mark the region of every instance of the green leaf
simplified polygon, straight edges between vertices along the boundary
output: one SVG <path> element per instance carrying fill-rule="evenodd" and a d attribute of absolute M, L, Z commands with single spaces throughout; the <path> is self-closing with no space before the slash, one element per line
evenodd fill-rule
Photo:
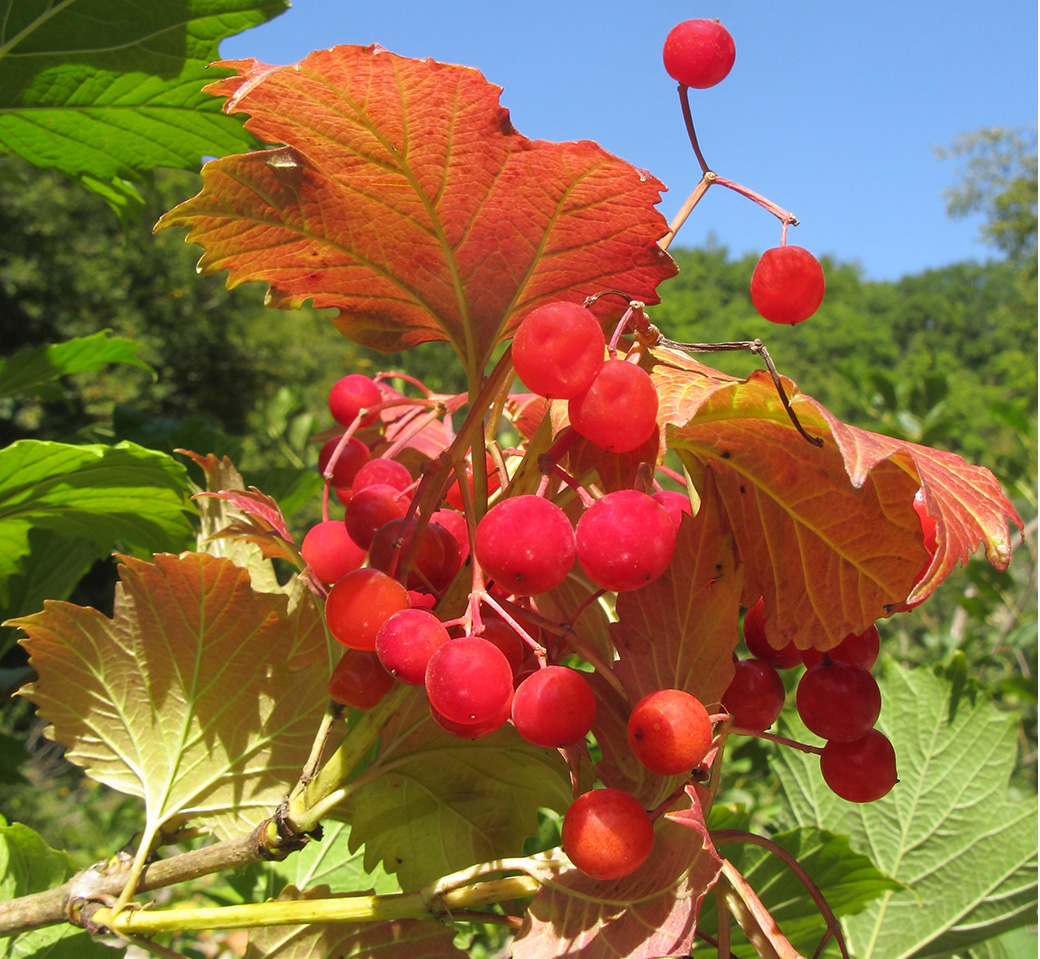
<path fill-rule="evenodd" d="M 112 336 L 110 331 L 102 330 L 92 335 L 73 339 L 59 344 L 50 344 L 26 350 L 8 359 L 0 359 L 0 397 L 25 394 L 66 375 L 101 367 L 110 363 L 123 363 L 149 370 L 153 369 L 136 355 L 141 345 L 127 338 Z"/>
<path fill-rule="evenodd" d="M 8 824 L 0 815 L 0 901 L 5 901 L 58 886 L 74 872 L 74 865 L 66 853 L 51 849 L 37 833 L 20 823 Z M 67 924 L 42 928 L 7 939 L 0 939 L 0 959 L 14 959 L 18 957 L 33 957 L 37 959 L 91 959 L 114 956 L 112 950 L 92 940 L 86 932 Z"/>
<path fill-rule="evenodd" d="M 71 540 L 87 540 L 104 553 L 115 548 L 149 551 L 184 548 L 192 532 L 187 515 L 194 511 L 189 499 L 185 468 L 168 455 L 131 444 L 78 446 L 53 442 L 20 440 L 0 451 L 0 580 L 17 573 L 30 550 L 29 532 L 35 527 L 53 530 Z"/>
<path fill-rule="evenodd" d="M 902 885 L 881 873 L 866 856 L 850 849 L 848 838 L 816 827 L 801 827 L 768 837 L 771 841 L 791 855 L 820 891 L 836 916 L 847 916 L 861 911 L 871 902 L 888 892 L 903 889 Z M 824 919 L 804 886 L 781 858 L 760 846 L 725 842 L 718 846 L 719 853 L 737 866 L 776 921 L 785 937 L 805 955 L 813 955 L 826 930 Z M 713 899 L 709 897 L 698 928 L 710 933 L 717 923 Z M 743 949 L 735 946 L 735 954 L 748 957 L 756 955 L 748 944 Z M 713 829 L 713 836 L 718 842 L 723 837 Z M 716 809 L 712 810 L 712 823 L 716 821 Z"/>
<path fill-rule="evenodd" d="M 365 870 L 374 871 L 377 863 L 396 875 L 404 891 L 412 891 L 441 876 L 476 863 L 522 854 L 524 841 L 538 830 L 538 807 L 565 810 L 572 798 L 567 768 L 557 750 L 539 748 L 523 741 L 510 725 L 478 740 L 460 739 L 440 730 L 430 718 L 425 696 L 414 696 L 383 732 L 383 746 L 378 761 L 354 781 L 348 798 L 332 812 L 333 817 L 352 823 L 351 848 L 365 844 Z"/>
<path fill-rule="evenodd" d="M 287 9 L 287 0 L 181 0 L 144 4 L 131 0 L 21 0 L 7 6 L 0 32 L 0 149 L 18 154 L 38 166 L 60 169 L 104 196 L 117 211 L 135 203 L 133 185 L 158 166 L 197 170 L 202 156 L 241 152 L 254 148 L 257 141 L 243 130 L 241 120 L 222 114 L 220 103 L 202 92 L 203 85 L 217 78 L 206 66 L 219 58 L 219 41 L 265 21 Z"/>
<path fill-rule="evenodd" d="M 895 746 L 900 780 L 889 795 L 872 804 L 856 805 L 840 800 L 825 786 L 815 758 L 791 749 L 778 750 L 775 767 L 797 821 L 848 835 L 852 848 L 869 856 L 882 871 L 906 886 L 905 890 L 886 893 L 863 912 L 843 920 L 852 950 L 859 959 L 904 959 L 951 955 L 1003 932 L 1035 921 L 1037 870 L 1037 806 L 1035 798 L 1012 800 L 1007 783 L 1016 759 L 1016 717 L 999 712 L 985 696 L 963 701 L 951 712 L 952 684 L 928 670 L 907 670 L 883 658 L 878 677 L 884 702 L 880 726 Z M 811 740 L 811 735 L 785 715 L 783 733 L 796 739 Z"/>
<path fill-rule="evenodd" d="M 29 552 L 22 557 L 19 570 L 16 574 L 0 579 L 0 623 L 17 616 L 25 615 L 40 609 L 46 599 L 66 599 L 94 562 L 105 554 L 94 543 L 80 539 L 71 539 L 54 530 L 34 527 L 28 535 Z M 18 631 L 6 626 L 0 626 L 0 656 L 17 640 Z"/>

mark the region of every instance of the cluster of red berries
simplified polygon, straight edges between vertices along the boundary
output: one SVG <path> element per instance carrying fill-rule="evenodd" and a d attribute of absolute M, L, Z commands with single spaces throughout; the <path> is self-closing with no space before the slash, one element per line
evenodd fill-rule
<path fill-rule="evenodd" d="M 557 301 L 538 307 L 523 319 L 513 339 L 512 357 L 516 373 L 529 390 L 551 399 L 567 400 L 570 424 L 577 433 L 601 448 L 616 453 L 628 452 L 639 447 L 655 433 L 658 408 L 657 391 L 648 373 L 635 363 L 616 357 L 608 357 L 604 333 L 599 321 L 589 309 L 571 302 Z"/>
<path fill-rule="evenodd" d="M 759 599 L 745 614 L 743 629 L 744 641 L 752 657 L 735 661 L 735 675 L 721 701 L 737 728 L 761 733 L 779 717 L 787 692 L 778 671 L 806 667 L 795 692 L 799 716 L 810 731 L 827 741 L 821 753 L 821 770 L 825 781 L 835 794 L 852 802 L 870 802 L 885 796 L 897 781 L 894 749 L 886 736 L 874 728 L 881 706 L 880 690 L 870 671 L 879 654 L 879 632 L 874 624 L 861 633 L 847 635 L 837 646 L 823 654 L 813 649 L 799 650 L 791 643 L 777 650 L 765 638 L 764 599 Z"/>

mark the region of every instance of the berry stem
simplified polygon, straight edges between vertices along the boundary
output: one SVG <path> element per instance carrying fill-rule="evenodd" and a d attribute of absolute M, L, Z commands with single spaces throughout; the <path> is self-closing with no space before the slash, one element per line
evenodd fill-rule
<path fill-rule="evenodd" d="M 770 375 L 783 406 L 795 428 L 803 438 L 816 447 L 823 447 L 823 439 L 809 434 L 801 424 L 793 408 L 781 381 L 778 371 L 761 339 L 715 343 L 682 343 L 659 335 L 654 345 L 658 345 L 691 353 L 704 352 L 717 352 L 746 350 L 760 356 Z"/>
<path fill-rule="evenodd" d="M 703 175 L 707 177 L 710 172 L 710 168 L 701 150 L 694 126 L 689 100 L 689 87 L 679 83 L 678 90 L 683 118 L 690 141 Z"/>
<path fill-rule="evenodd" d="M 728 731 L 732 734 L 758 738 L 770 741 L 808 753 L 821 754 L 824 748 L 799 742 L 779 735 L 766 732 L 746 729 L 734 726 Z"/>
<path fill-rule="evenodd" d="M 768 838 L 740 830 L 719 830 L 712 833 L 712 839 L 716 847 L 731 844 L 752 844 L 765 849 L 780 858 L 801 882 L 826 920 L 827 930 L 817 948 L 815 955 L 819 955 L 830 938 L 834 937 L 840 949 L 843 959 L 849 959 L 849 955 L 840 924 L 819 888 L 793 856 L 780 846 Z"/>
<path fill-rule="evenodd" d="M 683 205 L 670 222 L 668 231 L 658 242 L 659 248 L 666 251 L 673 239 L 708 189 L 717 179 L 716 174 L 710 171 L 705 171 L 702 177 L 685 201 Z"/>
<path fill-rule="evenodd" d="M 787 224 L 796 226 L 800 223 L 794 215 L 760 194 L 732 180 L 716 175 L 715 182 L 740 194 L 751 200 L 779 218 L 783 225 L 783 230 L 786 231 Z"/>

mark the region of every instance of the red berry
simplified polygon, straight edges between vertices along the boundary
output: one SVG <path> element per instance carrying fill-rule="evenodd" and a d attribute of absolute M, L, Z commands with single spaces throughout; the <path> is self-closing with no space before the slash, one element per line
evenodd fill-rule
<path fill-rule="evenodd" d="M 396 576 L 409 552 L 419 524 L 415 517 L 407 519 L 402 517 L 391 520 L 379 528 L 373 536 L 369 548 L 369 560 L 370 566 Z M 441 528 L 433 529 L 428 526 L 421 533 L 406 584 L 408 588 L 417 589 L 429 583 L 435 585 L 445 569 L 444 540 L 439 533 L 451 537 Z"/>
<path fill-rule="evenodd" d="M 340 452 L 332 467 L 331 486 L 338 489 L 350 488 L 358 471 L 370 458 L 370 452 L 367 446 L 355 437 L 351 437 Z M 339 435 L 325 442 L 319 452 L 318 463 L 319 474 L 325 475 L 341 439 Z"/>
<path fill-rule="evenodd" d="M 845 636 L 837 646 L 826 651 L 831 660 L 856 663 L 870 670 L 876 661 L 880 650 L 880 635 L 875 623 L 860 633 L 851 633 Z M 800 657 L 806 666 L 811 666 L 822 661 L 823 654 L 815 649 L 800 650 Z"/>
<path fill-rule="evenodd" d="M 653 847 L 654 830 L 648 815 L 639 802 L 630 794 L 618 789 L 604 788 L 584 793 L 573 802 L 564 817 L 561 836 L 563 849 L 577 868 L 593 879 L 613 880 L 630 874 L 647 860 Z"/>
<path fill-rule="evenodd" d="M 785 245 L 766 250 L 760 258 L 753 273 L 750 288 L 751 299 L 757 311 L 766 319 L 776 323 L 793 324 L 803 321 L 813 314 L 821 304 L 825 291 L 825 277 L 821 265 L 809 251 L 801 247 Z"/>
<path fill-rule="evenodd" d="M 735 60 L 735 45 L 732 37 L 718 20 L 692 19 L 677 24 L 669 33 L 665 41 L 663 52 L 665 69 L 672 78 L 685 86 L 702 89 L 710 87 L 718 83 L 728 75 Z"/>
<path fill-rule="evenodd" d="M 749 652 L 758 659 L 777 669 L 789 669 L 802 664 L 802 659 L 798 649 L 791 642 L 778 650 L 769 644 L 765 634 L 764 597 L 760 597 L 758 601 L 750 607 L 745 615 L 743 625 L 743 637 Z"/>
<path fill-rule="evenodd" d="M 736 662 L 734 677 L 722 698 L 722 705 L 731 713 L 734 727 L 759 732 L 764 731 L 776 721 L 783 707 L 786 693 L 783 681 L 774 667 L 758 659 L 744 659 Z"/>
<path fill-rule="evenodd" d="M 353 570 L 360 568 L 364 563 L 366 556 L 365 550 L 358 546 L 350 536 L 344 523 L 336 520 L 329 520 L 317 524 L 308 530 L 300 547 L 301 555 L 314 574 L 322 583 L 331 584 Z"/>
<path fill-rule="evenodd" d="M 564 511 L 545 498 L 530 494 L 505 499 L 488 511 L 478 524 L 474 546 L 477 561 L 486 573 L 508 592 L 519 595 L 533 595 L 547 591 L 560 584 L 572 567 L 576 553 L 574 531 Z"/>
<path fill-rule="evenodd" d="M 588 508 L 578 521 L 576 532 L 577 557 L 583 569 L 598 586 L 611 591 L 630 591 L 645 585 L 662 574 L 672 559 L 676 541 L 676 529 L 669 514 L 651 495 L 635 490 L 620 490 L 604 495 Z"/>
<path fill-rule="evenodd" d="M 577 304 L 568 302 L 552 302 L 536 309 L 525 317 L 516 331 L 512 348 L 512 357 L 516 374 L 531 391 L 550 398 L 569 399 L 586 390 L 605 358 L 605 338 L 600 323 L 591 311 Z"/>
<path fill-rule="evenodd" d="M 345 427 L 349 427 L 353 423 L 361 409 L 374 406 L 382 401 L 382 394 L 374 381 L 361 374 L 350 374 L 337 381 L 330 390 L 328 401 L 329 409 L 336 421 Z M 378 418 L 378 413 L 366 417 L 361 425 L 368 426 Z"/>
<path fill-rule="evenodd" d="M 627 727 L 628 742 L 633 753 L 642 765 L 651 771 L 663 775 L 688 774 L 703 761 L 712 745 L 712 727 L 708 712 L 698 699 L 685 691 L 674 689 L 666 689 L 650 693 L 637 703 L 630 714 Z"/>
<path fill-rule="evenodd" d="M 512 707 L 512 719 L 518 733 L 526 740 L 536 745 L 548 747 L 562 747 L 582 740 L 592 727 L 596 710 L 595 697 L 589 684 L 581 672 L 564 666 L 548 666 L 536 671 L 521 682 L 515 691 Z"/>
<path fill-rule="evenodd" d="M 621 359 L 613 359 L 602 363 L 589 388 L 568 402 L 568 413 L 571 425 L 577 433 L 607 451 L 617 453 L 634 450 L 648 440 L 654 433 L 658 408 L 658 395 L 650 375 L 639 366 Z"/>
<path fill-rule="evenodd" d="M 367 711 L 378 704 L 394 684 L 394 679 L 382 666 L 377 656 L 371 652 L 352 649 L 347 649 L 334 669 L 329 684 L 329 697 L 338 703 Z"/>
<path fill-rule="evenodd" d="M 377 569 L 363 568 L 349 573 L 333 584 L 326 599 L 325 608 L 326 622 L 330 632 L 337 641 L 350 648 L 374 652 L 377 633 L 385 621 L 396 612 L 410 608 L 408 593 L 403 585 Z"/>
<path fill-rule="evenodd" d="M 862 737 L 875 723 L 880 713 L 881 697 L 878 686 L 870 672 L 857 663 L 824 661 L 807 669 L 798 684 L 796 700 L 799 715 L 809 730 L 824 739 L 848 742 Z"/>
<path fill-rule="evenodd" d="M 662 506 L 669 514 L 674 526 L 678 531 L 683 515 L 692 515 L 693 511 L 689 497 L 686 493 L 672 490 L 661 490 L 652 494 L 652 498 Z"/>
<path fill-rule="evenodd" d="M 886 795 L 898 781 L 894 748 L 886 736 L 876 729 L 871 729 L 861 738 L 848 742 L 831 741 L 825 744 L 820 759 L 822 775 L 827 784 L 836 795 L 848 801 L 861 803 L 875 801 Z"/>
<path fill-rule="evenodd" d="M 411 608 L 399 611 L 387 619 L 379 629 L 375 642 L 375 651 L 385 669 L 396 678 L 409 685 L 423 685 L 426 671 L 430 659 L 437 648 L 449 641 L 449 634 L 436 615 L 424 609 Z"/>
<path fill-rule="evenodd" d="M 413 484 L 412 478 L 407 468 L 401 463 L 394 460 L 384 458 L 370 459 L 356 473 L 351 486 L 352 492 L 356 494 L 361 490 L 369 486 L 378 485 L 388 485 L 399 491 L 408 490 Z"/>
<path fill-rule="evenodd" d="M 512 670 L 504 654 L 490 642 L 473 635 L 450 640 L 435 651 L 429 661 L 425 677 L 426 691 L 430 704 L 436 712 L 450 722 L 465 724 L 480 724 L 498 716 L 513 694 L 513 681 Z"/>

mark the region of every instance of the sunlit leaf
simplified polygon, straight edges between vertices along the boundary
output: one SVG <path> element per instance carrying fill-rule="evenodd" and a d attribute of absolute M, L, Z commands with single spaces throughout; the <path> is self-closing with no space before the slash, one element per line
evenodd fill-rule
<path fill-rule="evenodd" d="M 127 558 L 121 567 L 112 620 L 93 609 L 50 601 L 42 612 L 13 622 L 29 637 L 23 641 L 39 679 L 21 691 L 36 703 L 55 740 L 66 746 L 66 757 L 102 783 L 145 800 L 148 833 L 175 817 L 190 819 L 224 837 L 243 834 L 271 813 L 300 772 L 325 703 L 328 678 L 325 635 L 320 616 L 305 594 L 294 597 L 254 590 L 246 571 L 226 560 L 204 554 L 158 555 L 152 563 Z"/>
<path fill-rule="evenodd" d="M 797 432 L 768 374 L 757 372 L 744 381 L 724 376 L 672 350 L 656 350 L 653 374 L 661 395 L 660 421 L 666 424 L 669 447 L 675 449 L 698 486 L 713 475 L 746 577 L 742 601 L 747 607 L 764 595 L 767 637 L 773 645 L 827 648 L 910 602 L 923 600 L 950 571 L 981 546 L 994 566 L 1007 567 L 1012 543 L 1011 528 L 1022 523 L 992 474 L 954 455 L 845 425 L 787 380 L 783 382 L 801 426 L 824 444 L 816 447 Z M 938 549 L 930 564 L 912 499 L 919 487 L 924 487 L 930 513 L 939 516 Z"/>
<path fill-rule="evenodd" d="M 115 446 L 66 444 L 22 439 L 0 450 L 0 579 L 17 574 L 30 548 L 29 533 L 34 527 L 53 530 L 72 540 L 87 540 L 102 554 L 117 548 L 147 551 L 182 548 L 187 542 L 192 530 L 187 516 L 194 511 L 189 500 L 185 468 L 166 454 L 123 442 Z"/>
<path fill-rule="evenodd" d="M 662 184 L 589 142 L 555 143 L 529 140 L 516 132 L 498 100 L 500 91 L 473 69 L 399 57 L 377 47 L 340 46 L 316 52 L 291 67 L 272 67 L 254 60 L 227 62 L 239 75 L 207 87 L 227 99 L 226 111 L 248 113 L 247 128 L 277 149 L 221 159 L 205 166 L 203 191 L 162 218 L 158 226 L 189 226 L 189 240 L 206 249 L 199 266 L 205 273 L 228 269 L 230 286 L 254 279 L 270 284 L 269 305 L 292 309 L 310 299 L 315 306 L 339 308 L 338 328 L 359 344 L 395 352 L 428 340 L 449 340 L 471 370 L 482 370 L 494 345 L 509 335 L 524 313 L 550 299 L 582 300 L 591 293 L 618 288 L 645 302 L 657 302 L 655 286 L 676 271 L 673 262 L 655 243 L 668 227 L 656 209 Z"/>
<path fill-rule="evenodd" d="M 894 743 L 899 781 L 888 796 L 872 804 L 856 805 L 837 798 L 825 787 L 817 760 L 793 749 L 779 749 L 774 769 L 799 821 L 849 835 L 852 848 L 867 855 L 881 870 L 907 887 L 886 894 L 863 912 L 844 920 L 851 948 L 859 959 L 884 959 L 952 955 L 1008 929 L 1035 922 L 1037 902 L 1037 799 L 1010 797 L 1007 782 L 1016 759 L 1016 721 L 981 695 L 972 703 L 964 699 L 951 717 L 949 683 L 925 669 L 907 670 L 884 658 L 878 678 L 884 700 L 879 726 Z M 787 734 L 805 740 L 811 735 L 788 724 Z"/>

